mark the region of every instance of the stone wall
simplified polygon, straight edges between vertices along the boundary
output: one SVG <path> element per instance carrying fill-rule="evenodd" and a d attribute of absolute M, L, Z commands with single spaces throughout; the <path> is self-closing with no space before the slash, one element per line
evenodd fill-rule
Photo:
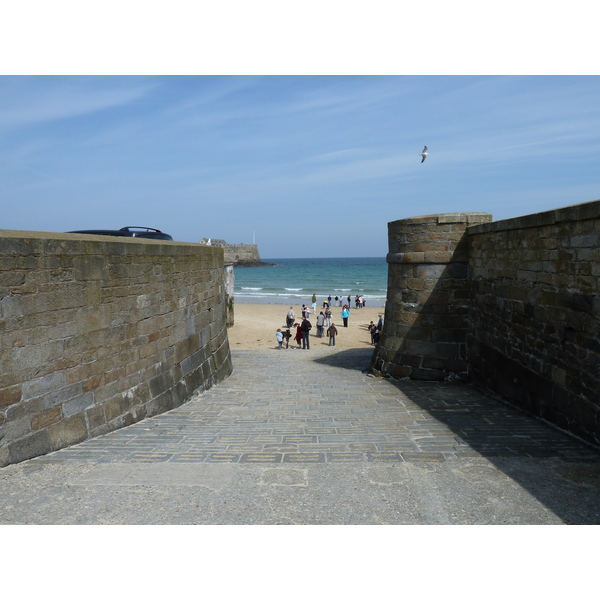
<path fill-rule="evenodd" d="M 224 263 L 239 266 L 243 266 L 247 263 L 252 266 L 261 263 L 258 247 L 256 244 L 228 244 L 224 239 L 208 238 L 202 238 L 199 242 L 200 245 L 208 245 L 223 248 L 224 252 Z"/>
<path fill-rule="evenodd" d="M 434 215 L 389 223 L 388 290 L 383 333 L 372 358 L 371 370 L 385 376 L 435 380 L 470 379 L 481 388 L 496 394 L 596 445 L 600 440 L 600 200 L 504 221 L 490 222 L 492 216 L 481 213 Z"/>
<path fill-rule="evenodd" d="M 0 462 L 2 466 L 53 451 L 178 406 L 190 398 L 195 391 L 205 389 L 225 379 L 232 371 L 226 327 L 226 302 L 224 286 L 223 249 L 184 243 L 52 233 L 0 231 Z"/>
<path fill-rule="evenodd" d="M 465 233 L 469 225 L 491 221 L 491 215 L 484 213 L 452 213 L 403 219 L 388 224 L 389 245 L 388 262 L 388 291 L 383 332 L 371 364 L 373 371 L 387 376 L 429 380 L 443 380 L 451 376 L 464 377 L 467 372 L 467 340 L 470 292 L 468 273 L 469 252 Z"/>
<path fill-rule="evenodd" d="M 469 228 L 471 281 L 473 288 L 468 345 L 470 373 L 476 385 L 492 391 L 587 441 L 600 445 L 600 201 Z"/>
<path fill-rule="evenodd" d="M 225 262 L 237 265 L 241 263 L 255 263 L 260 262 L 260 257 L 257 245 L 251 244 L 230 244 L 224 247 L 225 257 Z"/>

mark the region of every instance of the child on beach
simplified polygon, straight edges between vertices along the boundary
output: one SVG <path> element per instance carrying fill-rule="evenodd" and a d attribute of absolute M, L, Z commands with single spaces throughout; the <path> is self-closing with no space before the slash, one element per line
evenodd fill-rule
<path fill-rule="evenodd" d="M 297 343 L 297 347 L 301 349 L 301 343 L 303 338 L 302 334 L 301 325 L 297 323 L 294 325 L 296 326 L 296 330 L 295 339 Z"/>
<path fill-rule="evenodd" d="M 373 337 L 373 345 L 376 346 L 378 345 L 380 339 L 381 331 L 378 329 L 377 328 Z"/>
<path fill-rule="evenodd" d="M 283 336 L 285 341 L 285 347 L 286 349 L 289 348 L 289 341 L 292 336 L 289 327 L 284 334 L 283 332 Z"/>
<path fill-rule="evenodd" d="M 276 333 L 276 337 L 278 344 L 278 349 L 282 349 L 283 339 L 283 334 L 281 331 L 281 329 L 277 329 Z"/>

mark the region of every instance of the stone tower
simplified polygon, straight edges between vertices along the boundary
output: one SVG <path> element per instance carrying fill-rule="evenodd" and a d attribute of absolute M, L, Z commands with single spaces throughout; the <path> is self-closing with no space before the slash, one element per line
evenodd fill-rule
<path fill-rule="evenodd" d="M 398 378 L 409 377 L 414 379 L 435 380 L 466 376 L 467 370 L 466 346 L 470 295 L 469 263 L 467 227 L 492 221 L 492 215 L 485 213 L 449 213 L 409 218 L 388 223 L 389 251 L 387 256 L 388 268 L 388 287 L 384 326 L 380 341 L 373 355 L 371 369 L 377 374 Z"/>

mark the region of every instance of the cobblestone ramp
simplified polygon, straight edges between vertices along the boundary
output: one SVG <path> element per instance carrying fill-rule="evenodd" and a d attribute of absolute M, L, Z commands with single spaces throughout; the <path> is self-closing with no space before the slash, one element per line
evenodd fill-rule
<path fill-rule="evenodd" d="M 312 350 L 232 351 L 234 373 L 225 381 L 174 410 L 60 451 L 0 469 L 0 524 L 530 524 L 600 524 L 600 453 L 563 433 L 463 385 L 379 379 L 366 375 L 372 348 L 337 351 L 315 343 Z"/>
<path fill-rule="evenodd" d="M 507 457 L 582 456 L 598 457 L 597 453 L 576 440 L 464 385 L 388 380 L 368 376 L 365 371 L 369 363 L 370 348 L 333 353 L 316 347 L 310 350 L 233 351 L 234 373 L 229 379 L 177 409 L 51 455 L 52 460 L 92 460 L 96 462 L 211 462 L 275 464 L 279 463 L 370 462 L 437 462 L 468 456 Z"/>

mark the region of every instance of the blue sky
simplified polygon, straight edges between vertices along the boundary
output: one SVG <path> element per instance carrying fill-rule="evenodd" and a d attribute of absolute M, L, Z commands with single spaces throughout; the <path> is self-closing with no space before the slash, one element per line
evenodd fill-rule
<path fill-rule="evenodd" d="M 57 232 L 86 228 L 118 228 L 125 225 L 151 226 L 167 231 L 177 240 L 195 242 L 204 237 L 222 238 L 231 243 L 250 243 L 255 239 L 263 258 L 386 255 L 388 221 L 440 212 L 485 211 L 497 220 L 600 199 L 600 76 L 170 76 L 0 76 L 0 228 Z M 422 165 L 418 155 L 426 143 L 430 155 Z"/>

